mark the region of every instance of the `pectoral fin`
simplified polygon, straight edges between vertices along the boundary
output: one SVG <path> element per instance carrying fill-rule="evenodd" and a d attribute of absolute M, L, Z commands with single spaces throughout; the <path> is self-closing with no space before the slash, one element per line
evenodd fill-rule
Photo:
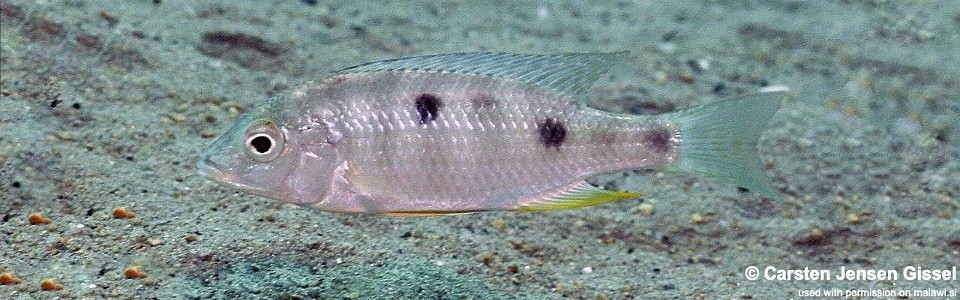
<path fill-rule="evenodd" d="M 519 206 L 513 211 L 542 211 L 572 209 L 577 208 L 602 204 L 619 200 L 640 197 L 639 193 L 633 192 L 605 190 L 592 185 L 584 181 L 579 182 L 545 194 Z"/>

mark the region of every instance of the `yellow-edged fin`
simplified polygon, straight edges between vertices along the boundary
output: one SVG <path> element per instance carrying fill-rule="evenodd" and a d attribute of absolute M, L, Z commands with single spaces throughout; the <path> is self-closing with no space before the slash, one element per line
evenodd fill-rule
<path fill-rule="evenodd" d="M 528 212 L 529 211 L 546 211 L 571 209 L 602 204 L 619 200 L 639 197 L 640 193 L 634 192 L 605 190 L 594 186 L 584 181 L 583 181 L 547 194 L 545 197 L 521 205 L 512 211 Z"/>

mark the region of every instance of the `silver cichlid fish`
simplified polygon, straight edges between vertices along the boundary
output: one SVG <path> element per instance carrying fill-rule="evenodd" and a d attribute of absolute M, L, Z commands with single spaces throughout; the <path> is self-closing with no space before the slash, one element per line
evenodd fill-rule
<path fill-rule="evenodd" d="M 341 70 L 327 78 L 306 83 L 245 114 L 205 150 L 197 163 L 201 174 L 227 186 L 253 194 L 326 211 L 407 215 L 447 214 L 494 210 L 535 211 L 575 208 L 638 197 L 639 193 L 603 190 L 583 180 L 598 174 L 622 170 L 664 168 L 695 173 L 725 180 L 775 198 L 755 152 L 757 140 L 765 124 L 777 110 L 785 88 L 775 88 L 736 100 L 727 100 L 657 116 L 637 116 L 600 111 L 586 106 L 584 93 L 609 68 L 623 59 L 624 53 L 533 55 L 486 53 L 466 53 L 413 57 L 374 62 Z"/>

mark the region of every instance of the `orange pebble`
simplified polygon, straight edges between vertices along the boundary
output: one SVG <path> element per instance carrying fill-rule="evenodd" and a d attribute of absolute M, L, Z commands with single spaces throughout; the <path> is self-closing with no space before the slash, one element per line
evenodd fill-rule
<path fill-rule="evenodd" d="M 28 222 L 33 225 L 44 225 L 49 224 L 53 221 L 52 220 L 40 213 L 33 213 L 28 216 Z"/>
<path fill-rule="evenodd" d="M 63 286 L 55 281 L 55 280 L 49 278 L 45 279 L 44 279 L 40 282 L 40 286 L 42 290 L 49 291 L 58 291 L 63 289 Z"/>
<path fill-rule="evenodd" d="M 135 266 L 130 266 L 132 267 L 127 267 L 124 271 L 124 275 L 129 279 L 142 279 L 147 277 L 147 274 L 139 269 L 139 267 Z"/>
<path fill-rule="evenodd" d="M 135 214 L 124 207 L 117 207 L 113 209 L 112 214 L 114 218 L 119 219 L 127 219 L 135 217 Z"/>
<path fill-rule="evenodd" d="M 0 274 L 0 284 L 5 285 L 16 285 L 22 282 L 21 281 L 21 280 L 13 275 L 12 272 L 5 272 L 7 273 Z"/>

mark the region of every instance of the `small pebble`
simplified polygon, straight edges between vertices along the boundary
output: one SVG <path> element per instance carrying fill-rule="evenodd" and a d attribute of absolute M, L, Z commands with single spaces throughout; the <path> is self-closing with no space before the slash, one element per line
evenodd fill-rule
<path fill-rule="evenodd" d="M 847 223 L 854 224 L 858 224 L 860 221 L 859 216 L 855 213 L 849 213 L 846 217 L 846 219 Z"/>
<path fill-rule="evenodd" d="M 135 214 L 131 211 L 127 209 L 124 207 L 117 207 L 113 209 L 112 214 L 115 219 L 129 219 L 135 217 Z"/>
<path fill-rule="evenodd" d="M 655 45 L 656 50 L 664 54 L 665 54 L 669 55 L 674 53 L 675 52 L 677 47 L 676 44 L 669 42 L 663 42 Z"/>
<path fill-rule="evenodd" d="M 785 218 L 790 219 L 794 219 L 796 216 L 796 212 L 792 210 L 786 210 L 788 211 L 784 211 L 783 216 Z"/>
<path fill-rule="evenodd" d="M 63 289 L 64 287 L 53 279 L 49 278 L 45 279 L 44 279 L 40 282 L 40 286 L 42 290 L 47 291 L 58 291 Z"/>
<path fill-rule="evenodd" d="M 229 102 L 228 102 L 224 104 L 224 105 L 229 113 L 233 115 L 237 115 L 244 112 L 245 110 L 243 106 L 237 103 Z"/>
<path fill-rule="evenodd" d="M 57 138 L 63 141 L 74 141 L 77 139 L 74 137 L 69 133 L 64 131 L 60 131 L 55 134 L 56 138 Z"/>
<path fill-rule="evenodd" d="M 28 222 L 33 225 L 44 225 L 52 223 L 52 220 L 40 213 L 34 213 L 28 216 Z"/>
<path fill-rule="evenodd" d="M 0 284 L 5 285 L 16 285 L 21 283 L 21 280 L 15 276 L 14 276 L 12 272 L 7 272 L 0 274 Z"/>
<path fill-rule="evenodd" d="M 691 222 L 695 224 L 699 224 L 704 222 L 704 218 L 701 214 L 697 213 L 695 213 L 690 216 L 690 218 Z"/>
<path fill-rule="evenodd" d="M 681 82 L 689 84 L 694 82 L 695 80 L 695 76 L 685 69 L 681 69 L 680 72 L 680 76 Z"/>
<path fill-rule="evenodd" d="M 710 64 L 709 60 L 705 59 L 700 59 L 696 61 L 697 66 L 701 69 L 704 70 L 709 70 L 711 65 Z"/>
<path fill-rule="evenodd" d="M 490 266 L 493 261 L 494 258 L 493 253 L 492 253 L 488 251 L 483 254 L 480 260 L 485 266 Z"/>
<path fill-rule="evenodd" d="M 187 118 L 183 115 L 179 113 L 175 113 L 173 114 L 168 116 L 171 121 L 178 123 L 184 122 L 186 119 Z"/>
<path fill-rule="evenodd" d="M 147 277 L 147 274 L 141 270 L 140 270 L 138 266 L 130 266 L 125 269 L 124 272 L 125 277 L 129 279 L 142 279 Z"/>
<path fill-rule="evenodd" d="M 648 203 L 644 203 L 639 205 L 637 209 L 643 214 L 643 215 L 648 216 L 652 215 L 654 208 L 654 206 Z"/>
<path fill-rule="evenodd" d="M 589 274 L 593 272 L 593 271 L 592 267 L 587 266 L 582 269 L 582 273 L 585 274 Z"/>

